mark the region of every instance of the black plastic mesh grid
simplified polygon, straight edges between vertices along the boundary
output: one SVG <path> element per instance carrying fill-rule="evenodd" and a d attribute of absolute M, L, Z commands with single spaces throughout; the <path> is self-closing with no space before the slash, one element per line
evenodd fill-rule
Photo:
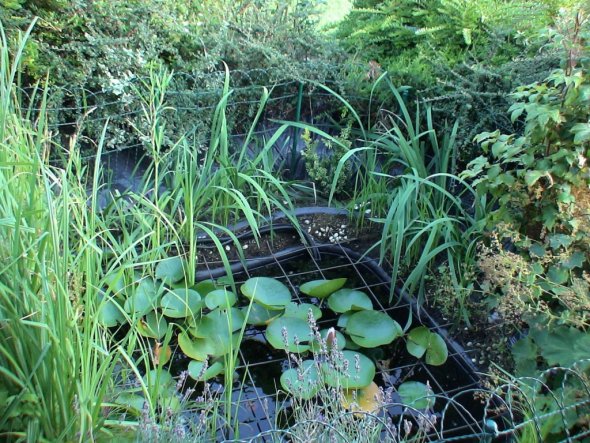
<path fill-rule="evenodd" d="M 393 401 L 387 411 L 393 422 L 401 424 L 404 418 L 410 418 L 412 411 L 403 407 L 395 388 L 405 381 L 412 380 L 430 384 L 437 399 L 433 411 L 437 422 L 424 441 L 456 440 L 473 441 L 473 437 L 485 434 L 483 427 L 484 420 L 490 418 L 485 412 L 486 408 L 485 402 L 475 394 L 482 391 L 467 354 L 447 337 L 445 327 L 450 325 L 436 325 L 426 314 L 419 314 L 415 305 L 397 294 L 393 303 L 389 304 L 390 286 L 385 275 L 376 273 L 374 260 L 362 257 L 347 249 L 337 245 L 317 245 L 310 247 L 303 247 L 286 257 L 270 259 L 262 266 L 259 259 L 247 260 L 245 270 L 233 275 L 237 286 L 249 278 L 259 276 L 275 277 L 290 288 L 295 302 L 310 302 L 309 297 L 300 294 L 298 288 L 300 284 L 314 279 L 349 278 L 345 287 L 362 290 L 370 296 L 376 309 L 386 313 L 403 326 L 407 323 L 411 310 L 413 314 L 412 328 L 422 324 L 444 335 L 449 351 L 448 361 L 440 367 L 430 366 L 407 353 L 404 337 L 383 348 L 383 360 L 390 360 L 391 364 L 387 367 L 379 366 L 375 380 L 378 385 L 394 390 Z M 285 352 L 274 350 L 264 339 L 264 327 L 247 327 L 239 354 L 240 360 L 236 369 L 240 377 L 233 387 L 234 412 L 239 420 L 239 437 L 243 439 L 256 438 L 277 428 L 276 416 L 277 410 L 289 407 L 289 402 L 277 396 L 280 375 L 288 366 Z M 320 329 L 335 326 L 336 317 L 325 316 L 317 322 Z M 205 261 L 199 264 L 199 269 L 216 269 L 223 266 L 221 262 Z M 236 437 L 223 432 L 224 439 Z"/>

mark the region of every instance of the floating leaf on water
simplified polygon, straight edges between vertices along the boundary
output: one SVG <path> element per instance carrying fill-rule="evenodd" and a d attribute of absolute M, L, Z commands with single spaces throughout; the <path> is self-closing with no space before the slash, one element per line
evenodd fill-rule
<path fill-rule="evenodd" d="M 104 278 L 104 282 L 109 291 L 114 295 L 118 295 L 123 293 L 125 289 L 126 285 L 125 286 L 124 269 L 120 268 L 115 271 L 110 271 Z"/>
<path fill-rule="evenodd" d="M 158 304 L 158 299 L 162 291 L 160 287 L 156 285 L 152 279 L 148 277 L 141 280 L 133 292 L 131 296 L 126 299 L 124 306 L 125 311 L 129 313 L 135 313 L 142 315 L 157 308 Z"/>
<path fill-rule="evenodd" d="M 205 280 L 198 283 L 193 288 L 203 296 L 205 296 L 209 293 L 217 289 L 217 288 L 216 284 L 214 280 Z"/>
<path fill-rule="evenodd" d="M 172 318 L 185 318 L 190 316 L 199 315 L 203 304 L 200 294 L 196 291 L 192 289 L 178 288 L 167 292 L 161 299 L 160 304 L 163 314 Z"/>
<path fill-rule="evenodd" d="M 345 336 L 341 332 L 333 330 L 336 338 L 337 350 L 343 350 L 347 342 Z M 316 353 L 321 351 L 321 346 L 319 342 L 315 339 L 310 343 L 311 350 Z M 320 331 L 320 335 L 323 340 L 326 340 L 329 331 L 334 328 L 330 328 L 328 329 L 324 329 Z"/>
<path fill-rule="evenodd" d="M 143 376 L 143 380 L 149 390 L 153 392 L 155 390 L 160 392 L 169 391 L 174 391 L 176 384 L 172 376 L 168 371 L 163 369 L 159 370 L 155 369 L 151 370 Z"/>
<path fill-rule="evenodd" d="M 314 397 L 320 389 L 321 384 L 315 360 L 307 360 L 302 362 L 301 368 L 292 368 L 285 371 L 280 378 L 280 382 L 283 389 L 298 398 L 308 400 Z"/>
<path fill-rule="evenodd" d="M 345 312 L 338 317 L 337 322 L 337 326 L 341 328 L 345 328 L 348 323 L 348 321 L 354 312 Z"/>
<path fill-rule="evenodd" d="M 325 280 L 315 280 L 302 284 L 299 289 L 303 293 L 312 297 L 322 299 L 327 297 L 344 286 L 347 280 L 346 278 L 337 278 L 339 279 Z"/>
<path fill-rule="evenodd" d="M 145 317 L 138 320 L 136 324 L 137 331 L 143 336 L 156 339 L 157 340 L 161 339 L 166 334 L 168 326 L 166 319 L 161 315 L 157 314 L 154 312 L 149 312 Z"/>
<path fill-rule="evenodd" d="M 155 277 L 160 280 L 169 284 L 177 282 L 181 280 L 185 277 L 185 264 L 184 260 L 179 256 L 167 258 L 159 262 L 155 270 Z"/>
<path fill-rule="evenodd" d="M 276 349 L 286 349 L 290 352 L 307 352 L 310 348 L 308 343 L 311 339 L 311 332 L 309 324 L 304 320 L 298 318 L 281 316 L 270 323 L 267 328 L 265 336 L 269 343 Z M 283 335 L 283 330 L 285 330 L 285 338 Z"/>
<path fill-rule="evenodd" d="M 374 311 L 360 311 L 351 315 L 346 326 L 346 332 L 355 343 L 362 347 L 368 348 L 372 348 L 391 343 L 395 339 L 403 334 L 401 326 L 388 315 L 382 312 Z"/>
<path fill-rule="evenodd" d="M 420 326 L 413 329 L 409 332 L 406 346 L 409 353 L 417 358 L 420 358 L 426 354 L 426 363 L 435 366 L 441 365 L 445 363 L 448 356 L 448 352 L 446 344 L 444 340 L 439 334 L 432 332 L 427 328 L 423 326 Z"/>
<path fill-rule="evenodd" d="M 284 317 L 293 317 L 302 319 L 308 321 L 308 315 L 310 308 L 313 316 L 316 321 L 322 317 L 321 309 L 314 305 L 309 303 L 303 303 L 299 304 L 292 302 L 286 306 L 284 313 Z"/>
<path fill-rule="evenodd" d="M 337 313 L 344 313 L 349 311 L 372 310 L 373 306 L 371 301 L 368 295 L 361 291 L 344 288 L 335 292 L 329 297 L 327 302 L 330 309 Z"/>
<path fill-rule="evenodd" d="M 101 301 L 98 309 L 98 320 L 103 326 L 110 327 L 114 327 L 124 322 L 125 321 L 125 317 L 119 304 L 115 300 L 111 299 L 103 300 L 103 297 L 100 297 Z"/>
<path fill-rule="evenodd" d="M 197 381 L 205 381 L 215 377 L 220 374 L 224 373 L 224 366 L 223 362 L 219 361 L 214 362 L 209 366 L 205 367 L 205 361 L 194 361 L 194 360 L 188 363 L 188 373 L 190 377 Z"/>
<path fill-rule="evenodd" d="M 403 404 L 416 409 L 422 410 L 431 409 L 435 403 L 435 398 L 432 389 L 428 385 L 415 381 L 408 381 L 401 384 L 397 389 L 399 395 Z"/>
<path fill-rule="evenodd" d="M 217 308 L 229 308 L 233 306 L 237 301 L 237 297 L 233 292 L 228 290 L 224 288 L 225 289 L 217 289 L 210 292 L 206 295 L 205 299 L 205 303 L 208 309 L 213 310 Z"/>
<path fill-rule="evenodd" d="M 115 403 L 119 406 L 123 408 L 128 412 L 138 415 L 143 414 L 144 406 L 146 402 L 145 398 L 137 394 L 135 394 L 124 392 L 117 396 Z"/>
<path fill-rule="evenodd" d="M 275 279 L 267 277 L 255 277 L 248 280 L 242 285 L 240 289 L 243 295 L 270 310 L 279 310 L 284 308 L 291 300 L 291 294 L 287 286 Z"/>
<path fill-rule="evenodd" d="M 342 403 L 344 408 L 353 411 L 360 411 L 370 413 L 377 411 L 382 405 L 384 400 L 383 397 L 383 393 L 377 384 L 372 382 L 366 387 L 361 389 L 344 391 L 344 394 Z"/>
<path fill-rule="evenodd" d="M 280 315 L 285 311 L 281 310 L 269 310 L 262 306 L 256 303 L 252 303 L 248 313 L 248 306 L 242 308 L 243 315 L 248 315 L 246 322 L 249 324 L 257 326 L 264 326 L 268 325 L 271 321 Z"/>
<path fill-rule="evenodd" d="M 322 371 L 325 383 L 333 387 L 341 387 L 345 389 L 360 389 L 369 386 L 374 379 L 376 370 L 374 363 L 370 359 L 364 355 L 354 351 L 347 350 L 342 351 L 343 359 L 347 361 L 347 369 L 346 374 L 343 370 L 345 364 L 343 360 L 340 364 L 341 368 L 334 368 L 327 362 L 322 362 Z"/>
<path fill-rule="evenodd" d="M 216 352 L 212 342 L 201 338 L 192 339 L 187 333 L 180 333 L 178 336 L 178 344 L 183 353 L 190 358 L 196 360 L 203 361 L 207 360 L 208 356 Z"/>

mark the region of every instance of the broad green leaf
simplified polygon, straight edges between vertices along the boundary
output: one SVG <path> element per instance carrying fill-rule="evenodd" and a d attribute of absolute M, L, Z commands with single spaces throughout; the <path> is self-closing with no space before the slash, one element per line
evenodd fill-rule
<path fill-rule="evenodd" d="M 282 316 L 272 321 L 268 326 L 265 335 L 269 343 L 276 349 L 285 349 L 291 352 L 307 352 L 310 348 L 308 344 L 312 338 L 310 326 L 306 321 L 299 318 Z"/>
<path fill-rule="evenodd" d="M 368 295 L 361 291 L 343 288 L 333 293 L 328 299 L 327 303 L 331 310 L 337 313 L 344 313 L 349 311 L 370 310 L 374 308 Z"/>
<path fill-rule="evenodd" d="M 376 311 L 360 311 L 351 315 L 347 323 L 345 331 L 357 345 L 367 348 L 372 348 L 391 343 L 391 342 L 404 333 L 400 325 L 385 313 Z"/>
<path fill-rule="evenodd" d="M 224 308 L 224 309 L 232 307 L 237 301 L 237 297 L 233 292 L 228 290 L 224 288 L 225 289 L 217 289 L 210 292 L 206 295 L 205 299 L 205 303 L 208 309 L 212 310 L 218 308 Z"/>
<path fill-rule="evenodd" d="M 163 314 L 172 318 L 185 318 L 190 316 L 199 315 L 203 304 L 199 293 L 191 289 L 182 289 L 178 288 L 165 293 L 160 301 Z"/>
<path fill-rule="evenodd" d="M 291 294 L 287 286 L 275 279 L 267 277 L 255 277 L 249 279 L 242 285 L 240 289 L 243 295 L 270 310 L 277 310 L 285 308 L 285 306 L 291 302 Z"/>
<path fill-rule="evenodd" d="M 448 356 L 448 352 L 446 344 L 444 340 L 439 334 L 431 332 L 428 328 L 421 326 L 413 329 L 409 332 L 406 346 L 409 353 L 417 358 L 421 358 L 425 355 L 426 363 L 435 366 L 443 365 L 446 361 Z"/>
<path fill-rule="evenodd" d="M 280 380 L 281 385 L 285 391 L 298 398 L 308 400 L 314 397 L 320 389 L 322 383 L 320 380 L 315 360 L 307 360 L 302 363 L 301 368 L 291 368 L 287 370 L 281 375 Z"/>
<path fill-rule="evenodd" d="M 158 314 L 154 312 L 150 312 L 144 317 L 146 318 L 141 318 L 137 321 L 136 326 L 137 329 L 140 334 L 146 337 L 153 338 L 159 341 L 166 334 L 168 326 L 167 322 L 163 315 Z"/>
<path fill-rule="evenodd" d="M 399 395 L 403 404 L 419 410 L 423 410 L 432 409 L 435 403 L 435 398 L 432 389 L 427 385 L 423 383 L 415 381 L 408 381 L 401 384 L 397 389 Z"/>
<path fill-rule="evenodd" d="M 205 381 L 215 377 L 223 373 L 224 371 L 224 366 L 223 362 L 219 361 L 214 362 L 209 366 L 204 366 L 207 364 L 203 361 L 194 361 L 190 361 L 187 369 L 189 376 L 193 379 L 197 381 Z"/>
<path fill-rule="evenodd" d="M 316 280 L 305 283 L 300 286 L 300 291 L 305 294 L 310 296 L 322 299 L 327 297 L 342 287 L 346 283 L 347 279 L 345 278 L 337 278 L 339 279 L 325 280 Z"/>
<path fill-rule="evenodd" d="M 185 277 L 185 273 L 184 269 L 185 265 L 184 260 L 180 257 L 171 257 L 160 261 L 156 267 L 155 273 L 155 277 L 160 280 L 170 284 L 177 282 L 181 280 Z"/>
<path fill-rule="evenodd" d="M 259 326 L 264 326 L 269 324 L 271 320 L 273 320 L 284 312 L 283 310 L 269 310 L 259 304 L 252 302 L 250 310 L 247 306 L 241 309 L 245 317 L 247 314 L 248 316 L 245 321 L 249 324 Z"/>
<path fill-rule="evenodd" d="M 307 321 L 310 309 L 312 312 L 313 318 L 317 321 L 322 317 L 322 313 L 320 309 L 316 306 L 312 304 L 306 303 L 296 304 L 298 303 L 290 302 L 286 307 L 284 313 L 284 317 L 294 317 L 302 319 Z"/>
<path fill-rule="evenodd" d="M 374 364 L 369 358 L 362 354 L 354 351 L 346 350 L 342 352 L 342 358 L 335 368 L 333 363 L 323 362 L 321 366 L 322 373 L 325 383 L 333 387 L 339 387 L 345 389 L 360 389 L 370 385 L 375 376 L 376 369 Z M 344 370 L 345 366 L 348 369 Z"/>

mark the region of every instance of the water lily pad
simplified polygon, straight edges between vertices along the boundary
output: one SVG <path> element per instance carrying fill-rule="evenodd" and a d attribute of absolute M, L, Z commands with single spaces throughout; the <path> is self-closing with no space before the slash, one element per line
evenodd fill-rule
<path fill-rule="evenodd" d="M 178 288 L 165 293 L 161 300 L 160 304 L 163 314 L 172 318 L 185 318 L 190 316 L 199 315 L 203 304 L 200 294 L 196 290 L 183 288 L 183 289 Z"/>
<path fill-rule="evenodd" d="M 196 319 L 191 325 L 190 330 L 191 334 L 198 338 L 206 338 L 216 334 L 225 333 L 225 334 L 232 333 L 239 330 L 243 327 L 245 320 L 244 312 L 236 308 L 232 308 L 228 310 L 222 309 L 215 309 L 206 315 Z"/>
<path fill-rule="evenodd" d="M 354 351 L 346 350 L 342 352 L 343 360 L 346 360 L 348 369 L 346 373 L 343 370 L 345 364 L 342 360 L 342 366 L 338 368 L 331 367 L 328 362 L 322 363 L 322 370 L 325 382 L 332 387 L 341 387 L 345 389 L 360 389 L 369 386 L 373 380 L 375 376 L 376 369 L 374 364 L 369 358 L 362 354 Z"/>
<path fill-rule="evenodd" d="M 241 286 L 240 290 L 247 298 L 252 299 L 257 303 L 270 310 L 276 310 L 283 309 L 291 300 L 291 294 L 287 286 L 275 279 L 267 277 L 255 277 L 248 280 Z"/>
<path fill-rule="evenodd" d="M 189 363 L 188 368 L 188 373 L 190 377 L 197 381 L 205 381 L 215 377 L 220 374 L 224 373 L 224 365 L 222 361 L 217 361 L 213 363 L 205 368 L 205 361 L 194 361 L 194 360 Z"/>
<path fill-rule="evenodd" d="M 129 392 L 124 392 L 117 396 L 115 403 L 127 411 L 136 415 L 139 415 L 143 412 L 146 401 L 144 397 L 137 394 L 127 393 Z"/>
<path fill-rule="evenodd" d="M 293 368 L 289 369 L 282 374 L 280 378 L 280 382 L 283 389 L 298 398 L 308 400 L 314 397 L 320 389 L 321 384 L 315 360 L 307 360 L 302 363 L 301 368 Z"/>
<path fill-rule="evenodd" d="M 403 403 L 404 404 L 413 408 L 421 410 L 431 409 L 435 403 L 435 398 L 432 390 L 428 385 L 415 381 L 409 381 L 401 384 L 397 389 L 399 395 Z"/>
<path fill-rule="evenodd" d="M 344 313 L 349 311 L 372 310 L 373 306 L 371 301 L 368 295 L 361 291 L 344 288 L 333 293 L 328 299 L 328 305 L 333 312 L 340 313 Z"/>
<path fill-rule="evenodd" d="M 314 297 L 322 299 L 327 297 L 344 286 L 347 280 L 346 278 L 337 278 L 339 279 L 325 280 L 315 280 L 305 283 L 300 286 L 300 291 L 305 294 Z"/>
<path fill-rule="evenodd" d="M 125 318 L 120 305 L 113 299 L 109 297 L 109 299 L 101 301 L 97 313 L 99 322 L 104 326 L 109 327 L 114 327 L 124 322 Z"/>
<path fill-rule="evenodd" d="M 113 294 L 116 295 L 122 294 L 124 292 L 126 285 L 125 286 L 124 269 L 120 267 L 118 270 L 109 272 L 104 278 L 104 282 L 109 291 Z"/>
<path fill-rule="evenodd" d="M 344 408 L 349 410 L 366 412 L 371 413 L 377 411 L 382 405 L 384 400 L 383 397 L 383 393 L 377 384 L 372 381 L 367 387 L 356 390 L 348 390 L 344 392 L 343 400 L 342 402 Z"/>
<path fill-rule="evenodd" d="M 409 353 L 417 358 L 420 358 L 426 354 L 425 363 L 436 366 L 444 364 L 446 361 L 448 356 L 448 352 L 446 344 L 444 340 L 439 334 L 432 332 L 427 328 L 422 326 L 413 329 L 409 332 L 406 346 Z"/>
<path fill-rule="evenodd" d="M 246 322 L 251 325 L 262 326 L 268 325 L 271 321 L 280 315 L 285 311 L 281 310 L 269 310 L 262 306 L 256 303 L 252 303 L 248 312 L 248 307 L 241 308 L 244 315 L 248 315 Z"/>
<path fill-rule="evenodd" d="M 233 306 L 237 301 L 237 297 L 233 292 L 226 289 L 217 289 L 208 293 L 205 298 L 205 303 L 208 309 L 213 310 L 217 308 L 229 308 Z"/>
<path fill-rule="evenodd" d="M 348 323 L 348 321 L 354 312 L 350 311 L 352 312 L 346 312 L 340 315 L 337 320 L 337 326 L 341 328 L 346 328 L 346 326 Z"/>
<path fill-rule="evenodd" d="M 155 369 L 151 370 L 143 376 L 143 380 L 146 385 L 150 391 L 157 391 L 161 392 L 166 391 L 174 391 L 176 383 L 169 371 L 163 369 L 159 370 Z"/>
<path fill-rule="evenodd" d="M 168 326 L 166 319 L 161 315 L 154 312 L 151 312 L 144 317 L 146 318 L 140 318 L 136 324 L 137 331 L 143 336 L 159 340 L 166 334 Z"/>
<path fill-rule="evenodd" d="M 309 303 L 303 303 L 299 304 L 292 302 L 287 305 L 285 309 L 284 316 L 289 317 L 293 317 L 308 321 L 309 310 L 311 309 L 314 319 L 317 320 L 321 318 L 322 314 L 321 309 L 314 305 Z"/>
<path fill-rule="evenodd" d="M 217 286 L 214 280 L 205 280 L 196 284 L 193 289 L 194 289 L 198 292 L 203 296 L 205 296 L 209 293 L 217 289 Z"/>
<path fill-rule="evenodd" d="M 396 338 L 402 335 L 403 331 L 400 325 L 385 313 L 374 311 L 360 311 L 355 313 L 350 317 L 346 326 L 346 332 L 354 342 L 363 347 L 368 348 L 372 348 L 391 343 Z"/>
<path fill-rule="evenodd" d="M 179 256 L 167 258 L 159 262 L 155 270 L 155 276 L 156 278 L 169 284 L 177 282 L 181 280 L 185 277 L 185 265 L 184 260 Z"/>
<path fill-rule="evenodd" d="M 192 339 L 187 333 L 180 333 L 178 336 L 178 344 L 183 353 L 190 358 L 196 360 L 203 361 L 207 360 L 208 356 L 215 353 L 214 343 L 212 341 L 201 338 Z"/>
<path fill-rule="evenodd" d="M 337 350 L 341 350 L 345 347 L 347 342 L 345 336 L 341 332 L 334 330 L 334 333 L 336 337 Z M 318 352 L 321 350 L 321 346 L 319 342 L 315 339 L 310 343 L 311 350 L 314 352 Z M 329 330 L 334 328 L 330 328 L 328 329 L 324 329 L 320 331 L 320 335 L 322 339 L 326 340 Z"/>
<path fill-rule="evenodd" d="M 290 352 L 307 352 L 310 348 L 308 343 L 311 339 L 311 332 L 309 324 L 304 320 L 298 318 L 281 316 L 270 323 L 267 328 L 265 336 L 270 344 L 276 349 L 286 349 Z M 283 330 L 285 330 L 285 338 L 283 335 Z"/>
<path fill-rule="evenodd" d="M 124 306 L 125 311 L 129 313 L 135 313 L 142 315 L 157 308 L 158 304 L 158 299 L 162 291 L 151 278 L 143 278 L 131 296 L 126 299 Z"/>

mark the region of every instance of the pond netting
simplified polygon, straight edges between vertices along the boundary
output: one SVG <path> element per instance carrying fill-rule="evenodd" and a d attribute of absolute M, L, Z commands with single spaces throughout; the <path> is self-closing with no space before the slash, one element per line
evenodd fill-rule
<path fill-rule="evenodd" d="M 273 277 L 288 287 L 296 303 L 315 303 L 325 313 L 317 322 L 318 329 L 337 327 L 338 318 L 326 308 L 326 302 L 301 293 L 301 285 L 312 280 L 348 279 L 345 287 L 367 293 L 375 309 L 386 314 L 408 330 L 422 325 L 443 337 L 448 349 L 448 357 L 443 365 L 434 366 L 413 356 L 407 350 L 407 334 L 366 354 L 376 363 L 375 383 L 388 395 L 378 408 L 369 413 L 380 427 L 378 441 L 512 441 L 517 434 L 526 434 L 535 441 L 542 441 L 549 427 L 566 429 L 566 441 L 579 441 L 590 433 L 574 425 L 579 416 L 590 408 L 590 385 L 584 372 L 590 365 L 587 361 L 572 368 L 555 368 L 534 378 L 515 379 L 508 376 L 491 387 L 482 382 L 468 352 L 451 339 L 447 330 L 451 325 L 438 323 L 410 298 L 393 288 L 394 301 L 390 303 L 391 290 L 389 274 L 374 259 L 360 254 L 339 244 L 317 244 L 312 242 L 275 251 L 272 241 L 262 239 L 271 254 L 231 263 L 236 287 L 249 279 L 257 277 Z M 297 359 L 290 358 L 285 351 L 273 348 L 266 339 L 263 326 L 247 326 L 239 349 L 236 373 L 232 387 L 232 415 L 235 421 L 234 426 L 221 426 L 216 440 L 263 441 L 311 441 L 298 432 L 298 425 L 313 429 L 330 428 L 331 424 L 322 422 L 326 417 L 318 416 L 314 424 L 294 422 L 293 400 L 281 389 L 280 377 Z M 408 382 L 417 382 L 429 387 L 427 406 L 405 402 L 397 389 Z M 219 260 L 202 258 L 199 264 L 200 278 L 217 277 L 223 274 L 224 264 Z M 332 441 L 349 441 L 335 430 Z M 343 413 L 358 417 L 358 412 L 343 410 Z M 222 388 L 222 381 L 218 380 L 218 388 Z M 312 397 L 311 402 L 323 401 Z"/>

